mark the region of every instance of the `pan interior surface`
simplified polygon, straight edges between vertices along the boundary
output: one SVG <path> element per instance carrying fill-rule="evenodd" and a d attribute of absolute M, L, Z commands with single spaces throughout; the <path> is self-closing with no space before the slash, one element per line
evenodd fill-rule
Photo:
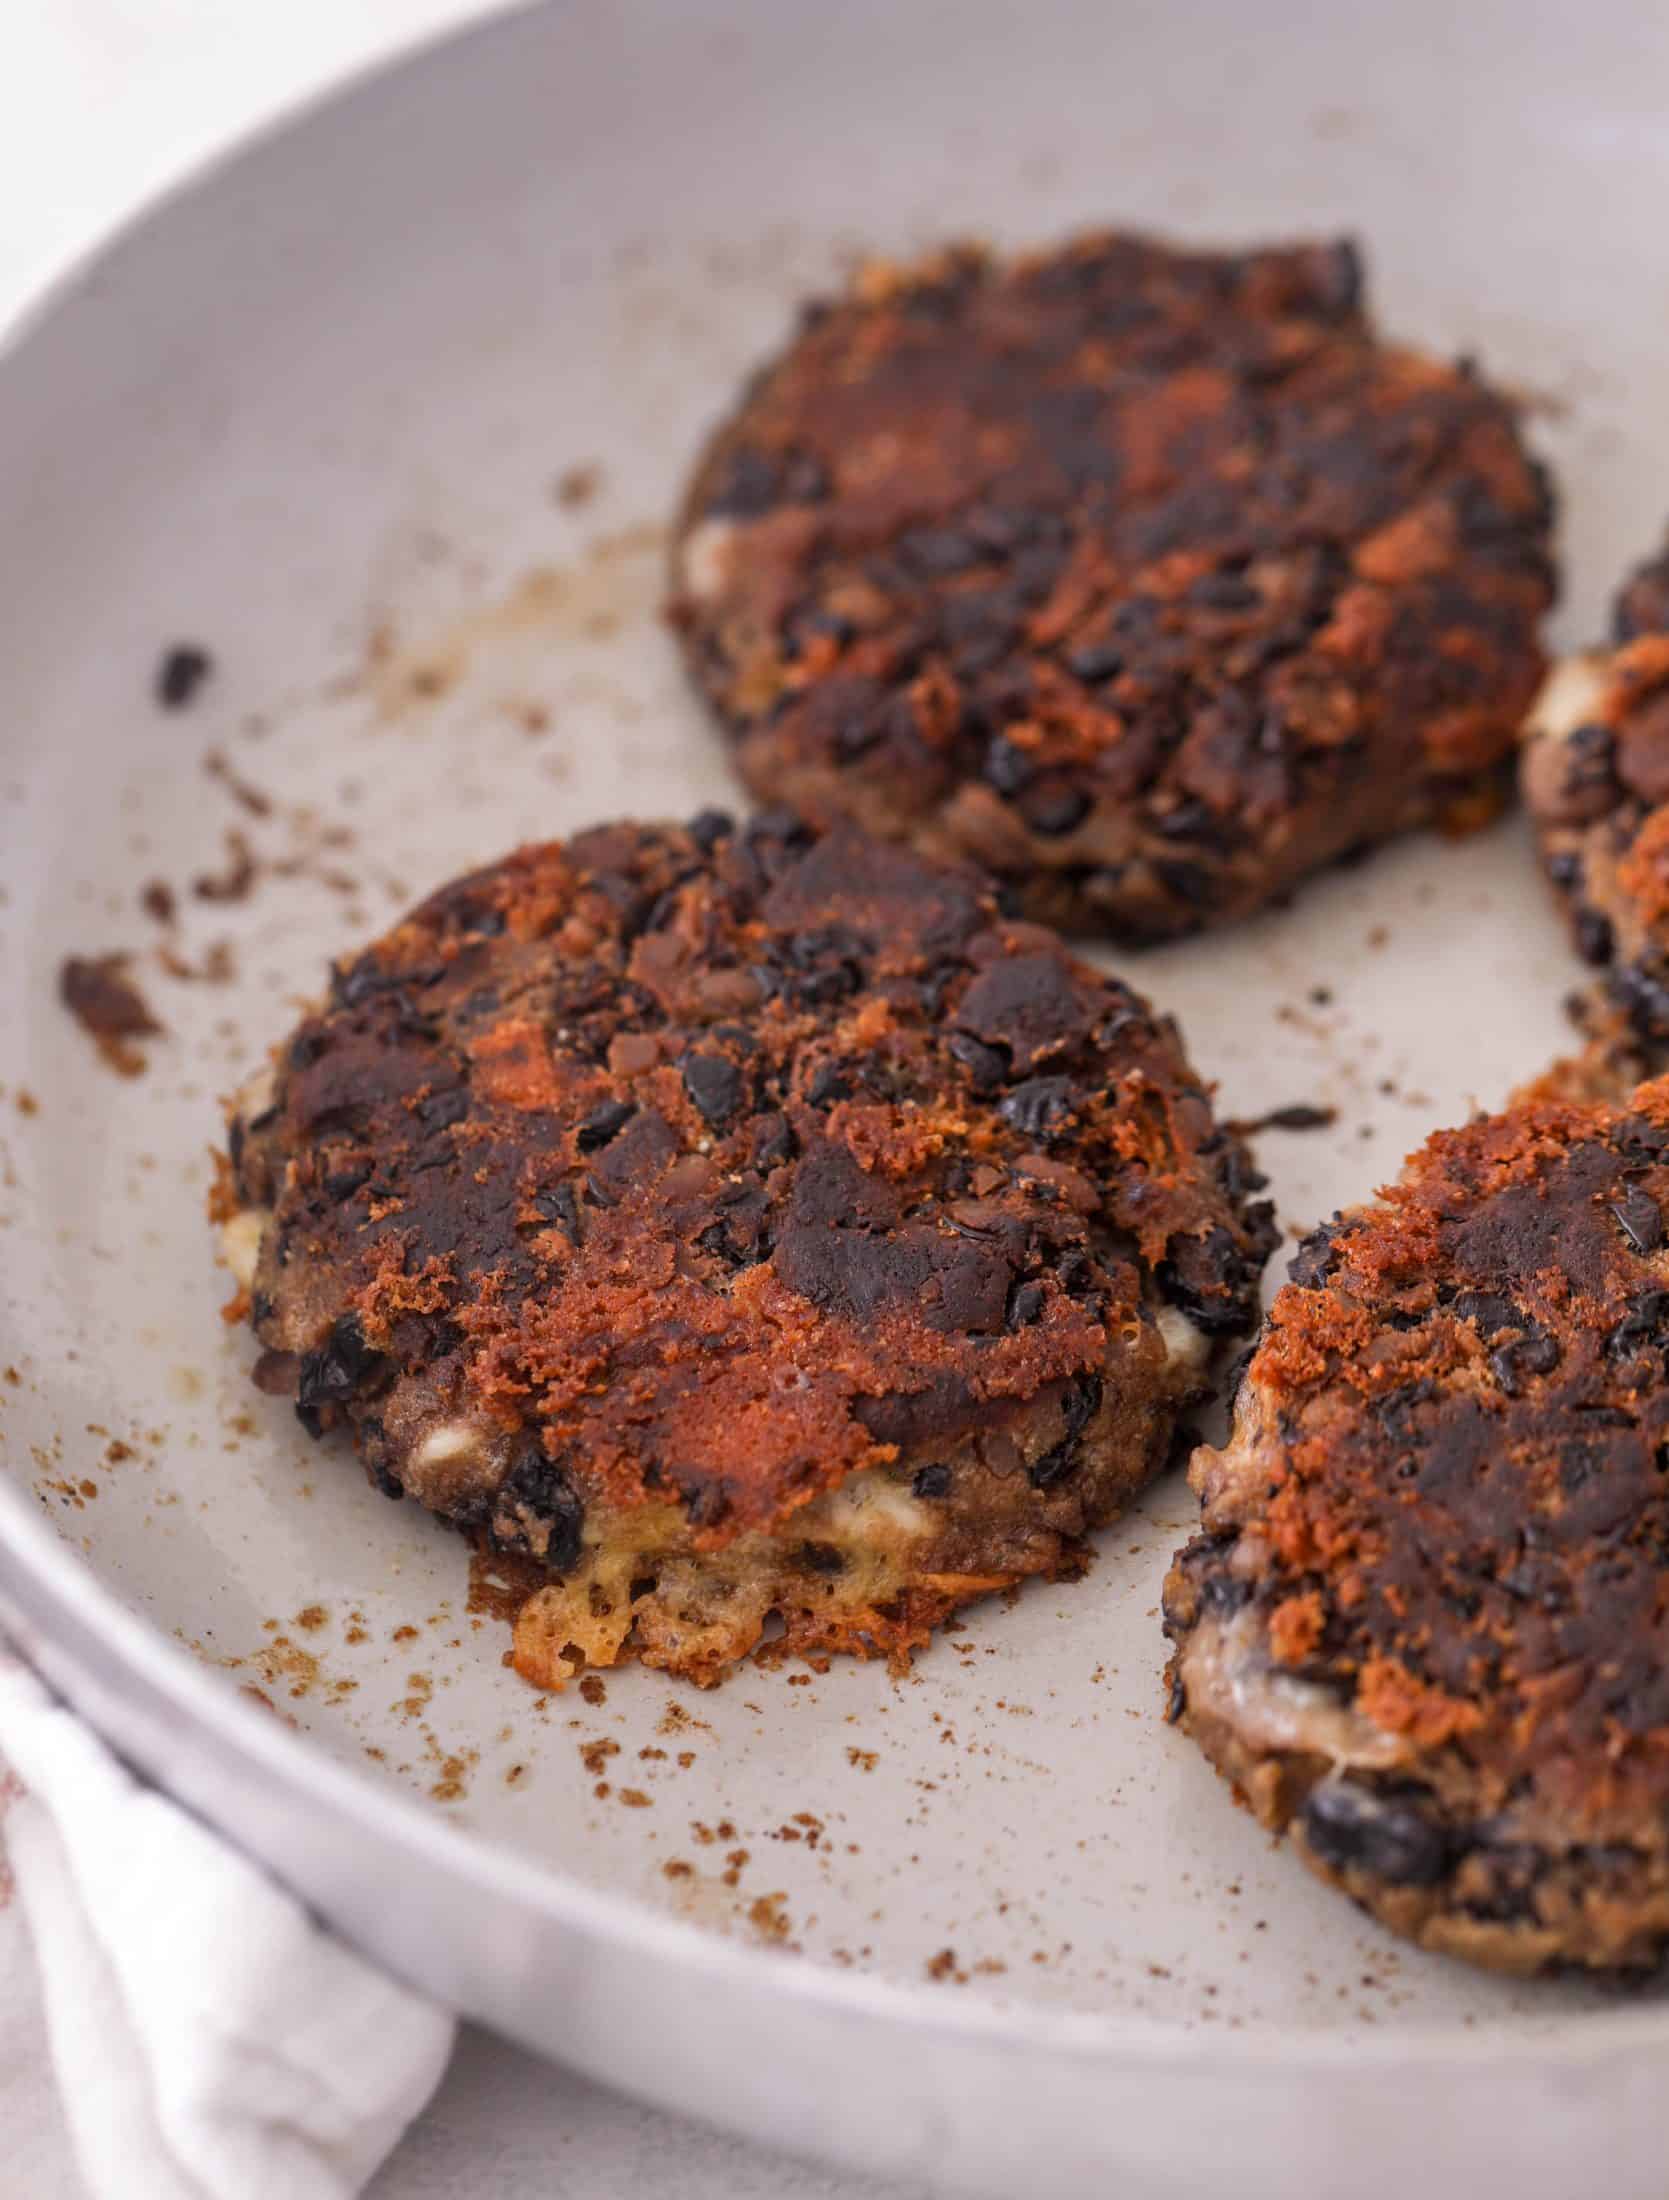
<path fill-rule="evenodd" d="M 0 605 L 9 704 L 0 733 L 0 972 L 11 1011 L 0 1060 L 0 1427 L 5 1471 L 113 1595 L 346 1766 L 531 1863 L 781 1957 L 970 1998 L 1198 2031 L 1369 2038 L 1444 2023 L 1552 2042 L 1614 1991 L 1486 1978 L 1399 1947 L 1278 1854 L 1162 1718 L 1158 1583 L 1194 1507 L 1179 1476 L 1106 1534 L 1087 1580 L 974 1609 L 897 1681 L 876 1665 L 750 1670 L 703 1694 L 634 1667 L 540 1698 L 504 1666 L 504 1620 L 471 1605 L 466 1549 L 257 1392 L 203 1215 L 220 1107 L 344 951 L 451 874 L 586 822 L 740 803 L 659 618 L 670 515 L 698 440 L 813 293 L 868 251 L 903 253 L 956 233 L 1020 242 L 1110 221 L 1221 241 L 1352 230 L 1365 240 L 1382 324 L 1517 386 L 1563 487 L 1564 643 L 1593 639 L 1616 576 L 1657 537 L 1669 494 L 1669 422 L 1661 403 L 1665 37 L 1624 6 L 1587 9 L 1579 45 L 1558 7 L 1410 5 L 1383 20 L 1281 7 L 694 7 L 628 1 L 521 16 L 379 81 L 260 144 L 145 221 L 66 288 L 0 363 Z M 1195 1058 L 1242 1118 L 1301 1101 L 1338 1110 L 1330 1127 L 1260 1140 L 1282 1219 L 1296 1232 L 1384 1181 L 1428 1130 L 1495 1102 L 1569 1042 L 1560 999 L 1577 976 L 1517 821 L 1453 846 L 1419 838 L 1317 882 L 1290 911 L 1120 966 L 1182 1021 Z M 103 1061 L 57 997 L 63 959 L 119 954 L 159 1024 L 133 1077 Z M 207 675 L 176 708 L 158 700 L 159 667 L 180 648 L 205 652 Z"/>

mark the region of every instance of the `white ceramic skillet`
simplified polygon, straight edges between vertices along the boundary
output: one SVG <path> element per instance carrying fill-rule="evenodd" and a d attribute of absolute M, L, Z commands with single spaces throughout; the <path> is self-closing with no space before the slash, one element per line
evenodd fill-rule
<path fill-rule="evenodd" d="M 1157 1584 L 1191 1507 L 1177 1481 L 1107 1537 L 1090 1580 L 975 1613 L 899 1684 L 875 1668 L 746 1673 L 709 1697 L 629 1669 L 587 1694 L 540 1700 L 502 1666 L 502 1622 L 468 1610 L 465 1550 L 252 1390 L 201 1214 L 217 1105 L 341 950 L 427 887 L 522 837 L 723 798 L 727 778 L 655 617 L 666 521 L 690 450 L 745 371 L 850 256 L 972 230 L 1034 240 L 1109 218 L 1227 240 L 1348 227 L 1368 241 L 1384 320 L 1520 384 L 1565 486 L 1566 640 L 1588 636 L 1615 577 L 1668 510 L 1669 17 L 1629 5 L 1405 0 L 1395 9 L 848 0 L 838 7 L 581 0 L 498 22 L 360 85 L 177 194 L 61 287 L 0 358 L 0 985 L 0 1447 L 0 1612 L 46 1671 L 131 1756 L 393 1966 L 508 2033 L 641 2093 L 787 2144 L 989 2192 L 1382 2196 L 1461 2189 L 1658 2196 L 1669 2133 L 1669 2012 L 1658 1993 L 1503 1984 L 1397 1948 L 1270 1847 L 1160 1715 Z M 1137 980 L 1175 1008 L 1234 1114 L 1302 1100 L 1338 1107 L 1334 1128 L 1262 1141 L 1284 1216 L 1297 1227 L 1375 1185 L 1426 1130 L 1496 1098 L 1558 1048 L 1571 965 L 1512 823 L 1464 846 L 1412 843 L 1317 885 L 1291 913 L 1142 961 Z M 106 1068 L 55 998 L 61 959 L 120 949 L 165 1029 L 134 1080 Z M 202 644 L 214 670 L 186 710 L 154 702 L 157 660 L 174 643 Z M 140 903 L 157 880 L 179 900 L 172 928 Z"/>

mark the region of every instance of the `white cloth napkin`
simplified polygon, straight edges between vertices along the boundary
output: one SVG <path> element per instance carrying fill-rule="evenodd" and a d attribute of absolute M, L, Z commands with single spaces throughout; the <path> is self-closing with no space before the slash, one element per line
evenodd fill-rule
<path fill-rule="evenodd" d="M 159 1793 L 138 1783 L 13 1655 L 0 1647 L 0 1965 L 8 1980 L 0 2007 L 13 2017 L 32 1940 L 54 2073 L 80 2172 L 95 2200 L 352 2200 L 435 2088 L 452 2048 L 454 2019 L 347 1950 L 263 1873 Z M 45 2089 L 23 2042 L 7 2040 L 0 2188 L 13 2187 L 27 2130 L 27 2094 Z"/>

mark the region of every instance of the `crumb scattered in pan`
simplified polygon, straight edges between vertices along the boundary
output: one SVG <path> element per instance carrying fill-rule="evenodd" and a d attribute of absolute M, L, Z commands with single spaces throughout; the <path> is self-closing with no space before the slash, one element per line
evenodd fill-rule
<path fill-rule="evenodd" d="M 593 461 L 570 466 L 558 475 L 553 485 L 554 500 L 563 508 L 572 510 L 581 509 L 593 500 L 602 486 L 604 476 L 601 465 Z"/>
<path fill-rule="evenodd" d="M 1254 1119 L 1235 1119 L 1225 1127 L 1239 1136 L 1252 1136 L 1271 1130 L 1298 1132 L 1330 1127 L 1338 1118 L 1338 1109 L 1332 1106 L 1307 1103 L 1295 1103 L 1275 1108 Z"/>
<path fill-rule="evenodd" d="M 177 903 L 173 888 L 161 878 L 148 881 L 141 891 L 140 900 L 142 909 L 156 921 L 164 925 L 172 925 L 177 919 Z"/>
<path fill-rule="evenodd" d="M 253 850 L 245 835 L 234 828 L 226 831 L 227 865 L 220 874 L 202 873 L 193 880 L 192 891 L 199 900 L 217 903 L 235 903 L 247 899 L 257 879 L 258 867 Z"/>
<path fill-rule="evenodd" d="M 787 1898 L 785 1892 L 774 1892 L 756 1898 L 750 1905 L 747 1913 L 749 1922 L 762 1937 L 771 1942 L 779 1944 L 788 1942 L 792 1927 L 784 1908 Z"/>
<path fill-rule="evenodd" d="M 196 644 L 178 643 L 168 647 L 159 661 L 154 678 L 154 693 L 157 703 L 164 709 L 177 712 L 190 706 L 213 671 L 213 660 L 207 650 Z"/>
<path fill-rule="evenodd" d="M 139 1076 L 146 1067 L 146 1056 L 131 1043 L 135 1039 L 162 1035 L 165 1027 L 155 1017 L 127 970 L 131 957 L 120 951 L 97 956 L 65 958 L 59 973 L 59 999 L 94 1042 L 106 1063 L 125 1077 Z"/>
<path fill-rule="evenodd" d="M 204 757 L 203 768 L 207 775 L 221 783 L 238 803 L 253 817 L 263 819 L 271 815 L 274 807 L 271 797 L 242 778 L 236 771 L 223 751 L 213 748 Z"/>

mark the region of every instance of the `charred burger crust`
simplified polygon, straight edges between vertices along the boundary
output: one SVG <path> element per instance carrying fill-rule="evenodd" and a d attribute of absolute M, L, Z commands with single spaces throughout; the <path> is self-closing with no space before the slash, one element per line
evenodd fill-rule
<path fill-rule="evenodd" d="M 1355 251 L 1345 243 L 1235 253 L 1183 252 L 1134 235 L 1104 234 L 1006 262 L 964 247 L 908 269 L 872 268 L 846 297 L 811 309 L 790 347 L 755 379 L 700 460 L 677 532 L 671 609 L 693 674 L 731 736 L 740 773 L 757 794 L 986 863 L 1039 919 L 1142 942 L 1241 917 L 1348 851 L 1417 823 L 1478 824 L 1499 806 L 1499 781 L 1541 670 L 1536 627 L 1553 594 L 1548 483 L 1519 441 L 1511 405 L 1475 374 L 1381 343 L 1367 318 Z"/>
<path fill-rule="evenodd" d="M 1227 1446 L 1195 1457 L 1203 1529 L 1175 1560 L 1164 1591 L 1173 1716 L 1308 1862 L 1394 1926 L 1428 1945 L 1508 1968 L 1645 1966 L 1669 1947 L 1669 1419 L 1669 1081 L 1658 1080 L 1623 1107 L 1525 1105 L 1430 1140 L 1379 1204 L 1337 1217 L 1302 1249 L 1244 1375 Z"/>
<path fill-rule="evenodd" d="M 1078 1538 L 1128 1501 L 1163 1462 L 1177 1411 L 1200 1388 L 1210 1339 L 1252 1321 L 1272 1227 L 1243 1147 L 1219 1125 L 1171 1027 L 1124 985 L 1071 958 L 1048 932 L 1004 917 L 990 883 L 841 828 L 824 836 L 775 815 L 744 828 L 710 812 L 682 827 L 616 825 L 517 853 L 447 887 L 333 975 L 329 998 L 280 1048 L 271 1079 L 233 1111 L 232 1231 L 257 1231 L 246 1283 L 264 1387 L 288 1392 L 310 1432 L 347 1428 L 374 1478 L 550 1573 L 580 1582 L 618 1551 L 685 1570 L 747 1569 L 749 1593 L 805 1545 L 908 1552 L 908 1635 L 994 1581 L 1072 1567 Z M 663 1663 L 722 1660 L 712 1628 L 690 1649 L 691 1586 L 673 1640 L 665 1612 L 638 1614 Z M 840 1586 L 825 1564 L 819 1625 Z"/>

